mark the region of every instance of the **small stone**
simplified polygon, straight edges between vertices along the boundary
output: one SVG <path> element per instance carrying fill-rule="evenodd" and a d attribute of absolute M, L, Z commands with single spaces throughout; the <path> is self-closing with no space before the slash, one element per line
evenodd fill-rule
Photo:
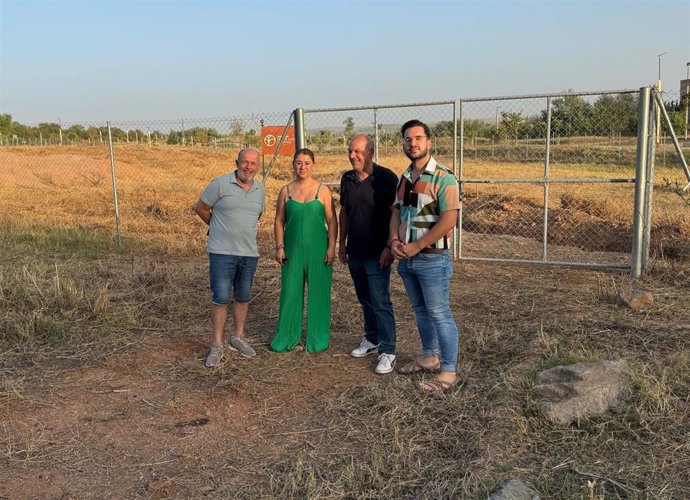
<path fill-rule="evenodd" d="M 518 479 L 511 479 L 499 485 L 489 496 L 489 500 L 541 500 L 538 492 L 520 480 Z"/>
<path fill-rule="evenodd" d="M 653 295 L 649 292 L 639 288 L 634 287 L 631 285 L 624 285 L 619 288 L 618 299 L 634 310 L 642 310 L 646 309 L 653 304 Z"/>
<path fill-rule="evenodd" d="M 175 486 L 175 482 L 170 479 L 161 480 L 155 481 L 149 484 L 148 488 L 148 492 L 151 496 L 160 497 L 167 496 L 171 489 Z"/>
<path fill-rule="evenodd" d="M 556 423 L 568 424 L 579 419 L 603 414 L 618 403 L 622 395 L 630 389 L 631 383 L 628 368 L 623 360 L 582 363 L 565 366 L 558 366 L 539 373 L 535 391 L 542 396 L 542 411 L 547 418 Z"/>

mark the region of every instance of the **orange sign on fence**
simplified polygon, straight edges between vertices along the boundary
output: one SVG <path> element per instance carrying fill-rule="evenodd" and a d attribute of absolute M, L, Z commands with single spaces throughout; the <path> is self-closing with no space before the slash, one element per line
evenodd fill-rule
<path fill-rule="evenodd" d="M 285 129 L 285 126 L 265 126 L 261 128 L 262 144 L 262 152 L 265 154 L 274 154 Z M 295 151 L 295 134 L 294 127 L 289 127 L 287 133 L 278 153 L 282 155 L 293 155 Z"/>

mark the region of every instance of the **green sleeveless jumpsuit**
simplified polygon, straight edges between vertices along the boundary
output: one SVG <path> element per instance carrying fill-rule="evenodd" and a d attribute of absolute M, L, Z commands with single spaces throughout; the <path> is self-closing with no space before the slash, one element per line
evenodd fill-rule
<path fill-rule="evenodd" d="M 279 316 L 276 333 L 270 344 L 271 349 L 278 352 L 284 352 L 293 349 L 300 341 L 303 323 L 304 294 L 305 280 L 308 289 L 307 312 L 306 351 L 319 353 L 328 347 L 330 332 L 332 267 L 324 262 L 328 244 L 328 232 L 326 226 L 324 205 L 318 200 L 319 184 L 315 199 L 303 203 L 293 200 L 288 192 L 288 199 L 285 206 L 286 215 L 284 237 L 286 263 L 281 268 L 281 288 Z"/>

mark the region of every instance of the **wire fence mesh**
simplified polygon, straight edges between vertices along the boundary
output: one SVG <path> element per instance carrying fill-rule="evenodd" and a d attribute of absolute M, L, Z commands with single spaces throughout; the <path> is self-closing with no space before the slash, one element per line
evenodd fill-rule
<path fill-rule="evenodd" d="M 176 251 L 197 249 L 203 245 L 205 231 L 192 211 L 192 206 L 207 183 L 216 176 L 234 169 L 234 160 L 239 149 L 246 146 L 261 148 L 261 125 L 285 125 L 287 112 L 211 119 L 121 122 L 109 123 L 112 142 L 112 164 L 107 122 L 66 127 L 61 134 L 59 128 L 38 125 L 34 127 L 16 127 L 0 149 L 0 210 L 3 222 L 40 225 L 46 227 L 94 230 L 105 230 L 114 236 L 116 229 L 113 187 L 117 189 L 121 233 L 125 241 L 135 244 L 139 241 L 154 242 L 160 247 Z M 82 130 L 81 135 L 72 134 L 76 130 Z"/>
<path fill-rule="evenodd" d="M 376 139 L 377 161 L 400 174 L 409 164 L 401 149 L 400 126 L 413 117 L 424 121 L 432 127 L 433 153 L 437 160 L 456 171 L 462 186 L 464 199 L 460 231 L 454 243 L 462 258 L 627 266 L 630 260 L 637 125 L 637 91 L 618 91 L 474 99 L 429 103 L 335 109 L 305 110 L 306 143 L 317 155 L 317 176 L 337 186 L 342 172 L 351 168 L 347 156 L 347 141 L 357 133 L 369 133 Z M 155 241 L 165 248 L 199 250 L 206 233 L 190 209 L 203 188 L 213 177 L 233 169 L 237 150 L 246 146 L 261 148 L 261 126 L 285 126 L 290 113 L 272 113 L 211 119 L 111 122 L 112 156 L 109 146 L 108 122 L 20 125 L 0 115 L 0 212 L 3 222 L 115 232 L 113 186 L 117 187 L 122 236 L 131 242 Z M 689 211 L 672 187 L 686 184 L 667 128 L 662 125 L 655 153 L 655 192 L 652 238 L 658 247 L 667 246 L 668 236 L 680 240 L 690 226 Z M 665 91 L 662 100 L 681 141 L 687 129 L 687 96 Z M 289 157 L 280 157 L 266 182 L 269 208 L 279 187 L 293 177 Z M 260 223 L 270 234 L 271 217 L 264 217 Z M 264 166 L 272 160 L 267 154 Z"/>
<path fill-rule="evenodd" d="M 635 176 L 638 109 L 638 91 L 620 91 L 460 100 L 440 103 L 362 108 L 305 110 L 306 141 L 327 161 L 339 162 L 341 172 L 350 168 L 345 153 L 348 140 L 357 133 L 368 133 L 376 139 L 378 162 L 400 174 L 409 163 L 401 148 L 400 127 L 407 120 L 418 117 L 432 129 L 433 155 L 442 163 L 454 169 L 463 187 L 464 204 L 456 243 L 461 258 L 563 263 L 615 267 L 629 267 L 632 241 L 633 195 Z"/>
<path fill-rule="evenodd" d="M 582 264 L 629 265 L 630 258 L 637 129 L 637 98 L 635 92 L 617 92 L 517 98 L 467 100 L 462 103 L 463 138 L 461 179 L 466 193 L 462 221 L 462 257 Z"/>

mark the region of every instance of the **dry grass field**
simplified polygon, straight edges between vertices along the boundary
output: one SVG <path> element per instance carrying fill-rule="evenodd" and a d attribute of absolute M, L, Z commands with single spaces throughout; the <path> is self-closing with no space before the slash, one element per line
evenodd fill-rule
<path fill-rule="evenodd" d="M 545 499 L 686 498 L 690 475 L 690 266 L 690 210 L 676 195 L 656 189 L 651 269 L 637 284 L 654 293 L 655 303 L 645 311 L 634 311 L 617 302 L 617 288 L 631 281 L 626 272 L 455 262 L 451 298 L 460 333 L 460 387 L 444 397 L 423 397 L 415 387 L 419 377 L 373 374 L 374 358 L 355 359 L 346 355 L 362 336 L 361 315 L 346 267 L 335 265 L 331 347 L 323 353 L 272 353 L 267 347 L 276 324 L 280 277 L 278 265 L 271 259 L 273 206 L 278 189 L 290 176 L 289 164 L 282 159 L 267 182 L 269 210 L 260 222 L 261 259 L 249 315 L 248 334 L 259 356 L 245 360 L 228 352 L 216 370 L 202 364 L 209 338 L 207 261 L 203 250 L 206 229 L 190 209 L 206 182 L 231 167 L 232 152 L 190 148 L 118 146 L 115 154 L 124 245 L 116 246 L 108 152 L 101 148 L 0 148 L 0 498 L 483 498 L 503 479 L 518 478 L 533 485 Z M 537 372 L 562 363 L 624 358 L 633 373 L 634 390 L 614 412 L 567 426 L 552 424 L 541 415 L 534 387 Z M 553 193 L 553 213 L 567 229 L 554 244 L 574 253 L 624 255 L 630 212 L 631 186 L 611 189 L 597 185 L 593 191 L 580 186 Z M 539 186 L 477 185 L 468 190 L 465 211 L 476 228 L 492 227 L 509 246 L 518 246 L 512 229 L 530 217 L 542 193 Z M 400 361 L 409 360 L 420 348 L 403 285 L 395 273 L 392 282 Z M 509 169 L 527 176 L 524 164 L 476 164 L 466 161 L 467 175 L 489 177 Z M 602 166 L 552 165 L 552 176 L 610 176 L 612 172 Z M 317 171 L 324 180 L 336 180 L 349 165 L 344 157 L 317 157 Z M 657 178 L 680 178 L 679 168 L 657 169 Z M 403 156 L 381 159 L 399 173 L 404 168 Z M 530 233 L 519 233 L 526 248 Z M 600 243 L 612 233 L 610 248 Z M 579 233 L 595 235 L 578 242 Z"/>

